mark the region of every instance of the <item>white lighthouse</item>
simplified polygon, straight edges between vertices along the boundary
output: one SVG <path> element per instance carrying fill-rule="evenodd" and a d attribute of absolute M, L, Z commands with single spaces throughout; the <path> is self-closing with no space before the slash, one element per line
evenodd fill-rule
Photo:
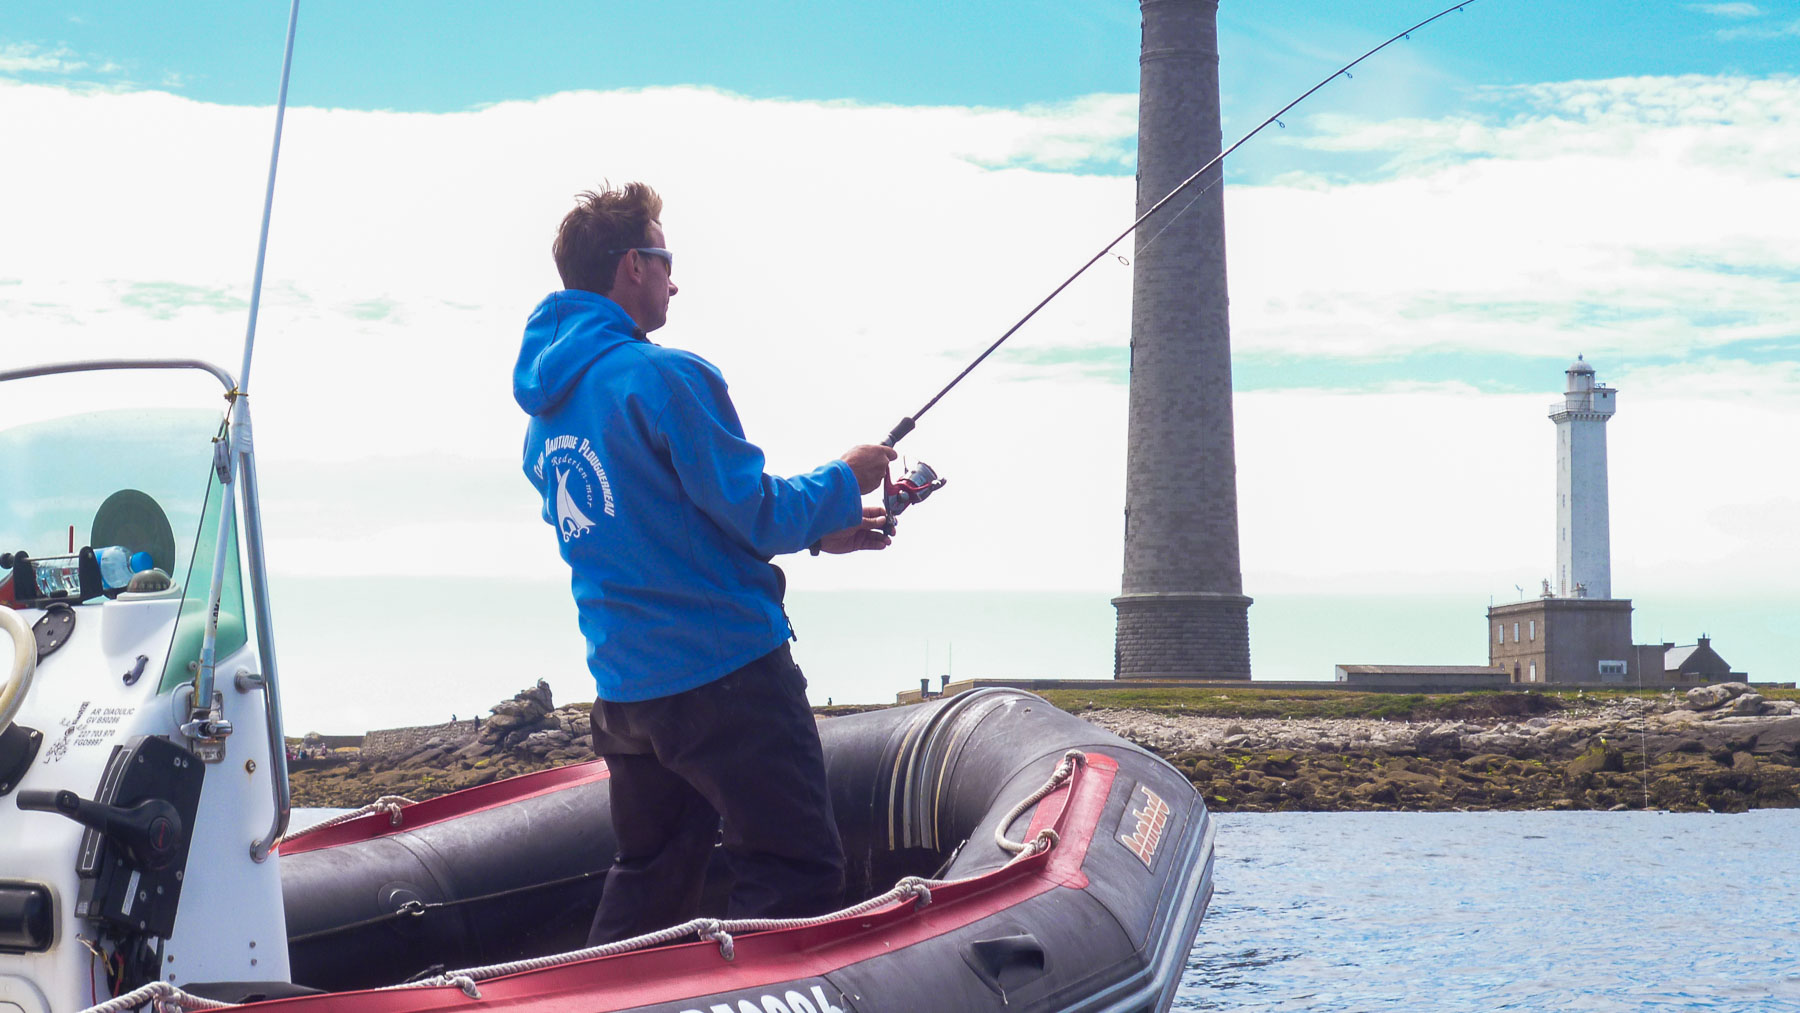
<path fill-rule="evenodd" d="M 1579 357 L 1567 370 L 1564 399 L 1551 405 L 1549 418 L 1557 425 L 1557 594 L 1563 597 L 1611 598 L 1608 482 L 1605 426 L 1616 410 L 1615 390 L 1596 384 L 1594 369 Z"/>

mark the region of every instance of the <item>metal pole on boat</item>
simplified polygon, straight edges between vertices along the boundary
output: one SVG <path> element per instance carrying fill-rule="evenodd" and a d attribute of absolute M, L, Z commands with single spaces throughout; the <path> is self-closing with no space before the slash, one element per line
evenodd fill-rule
<path fill-rule="evenodd" d="M 265 692 L 276 812 L 268 835 L 250 843 L 252 858 L 262 861 L 286 828 L 291 810 L 279 707 L 279 687 L 275 668 L 259 512 L 256 497 L 252 434 L 247 398 L 293 51 L 299 0 L 291 0 L 278 96 L 275 125 L 254 273 L 243 357 L 236 388 L 226 396 L 231 403 L 216 464 L 220 487 L 220 516 L 209 590 L 207 617 L 189 721 L 182 725 L 183 733 L 194 739 L 218 740 L 231 733 L 231 725 L 216 714 L 213 706 L 218 619 L 227 557 L 232 544 L 232 526 L 240 492 L 249 542 L 252 598 L 256 612 L 261 679 L 239 682 L 242 691 L 259 682 Z"/>
<path fill-rule="evenodd" d="M 241 367 L 238 373 L 239 398 L 248 392 L 252 359 L 272 209 L 299 4 L 299 0 L 291 0 L 283 63 L 278 94 L 274 132 L 249 309 L 247 328 Z"/>

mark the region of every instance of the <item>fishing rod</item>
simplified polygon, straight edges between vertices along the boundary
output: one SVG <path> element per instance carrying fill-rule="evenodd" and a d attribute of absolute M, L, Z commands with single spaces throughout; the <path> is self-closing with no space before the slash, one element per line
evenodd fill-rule
<path fill-rule="evenodd" d="M 917 421 L 963 379 L 1064 290 L 1159 210 L 1250 139 L 1339 76 L 1353 77 L 1349 72 L 1362 62 L 1397 41 L 1409 39 L 1412 33 L 1454 12 L 1459 12 L 1477 0 L 1464 0 L 1396 34 L 1328 75 L 1206 163 L 1160 199 L 1090 258 L 1015 323 L 913 414 L 903 417 L 882 442 L 882 446 L 893 447 L 915 428 Z M 890 515 L 895 512 L 890 496 Z M 929 467 L 920 466 L 929 474 Z M 915 502 L 923 496 L 908 501 Z"/>

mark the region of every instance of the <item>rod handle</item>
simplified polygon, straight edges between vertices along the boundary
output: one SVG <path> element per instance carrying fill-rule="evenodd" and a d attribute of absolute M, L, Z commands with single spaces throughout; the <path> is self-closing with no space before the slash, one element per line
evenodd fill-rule
<path fill-rule="evenodd" d="M 913 417 L 908 416 L 901 419 L 881 443 L 882 446 L 892 448 L 915 428 L 916 423 Z"/>

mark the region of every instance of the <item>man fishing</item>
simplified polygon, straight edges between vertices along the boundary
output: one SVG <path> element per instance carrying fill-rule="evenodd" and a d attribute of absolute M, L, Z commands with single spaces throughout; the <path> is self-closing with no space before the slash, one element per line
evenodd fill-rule
<path fill-rule="evenodd" d="M 583 193 L 561 224 L 551 251 L 565 288 L 546 297 L 529 318 L 514 375 L 514 397 L 529 416 L 523 468 L 543 498 L 543 518 L 558 531 L 598 692 L 592 715 L 594 748 L 609 767 L 611 807 L 619 844 L 589 936 L 590 945 L 627 938 L 697 916 L 704 873 L 720 828 L 733 879 L 727 917 L 787 917 L 820 913 L 838 906 L 843 886 L 844 856 L 830 808 L 820 743 L 801 672 L 790 656 L 791 628 L 782 607 L 783 578 L 769 558 L 804 549 L 837 553 L 886 548 L 884 508 L 862 506 L 861 495 L 880 487 L 894 450 L 862 444 L 811 472 L 783 479 L 764 473 L 764 453 L 746 439 L 719 370 L 693 353 L 651 343 L 678 289 L 660 218 L 663 201 L 648 185 L 633 184 Z"/>

